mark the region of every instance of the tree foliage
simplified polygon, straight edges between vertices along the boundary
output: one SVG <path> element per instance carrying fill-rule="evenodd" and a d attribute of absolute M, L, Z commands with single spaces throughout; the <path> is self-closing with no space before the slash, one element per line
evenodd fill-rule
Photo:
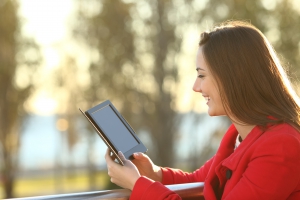
<path fill-rule="evenodd" d="M 174 99 L 176 96 L 176 86 L 178 83 L 178 78 L 176 58 L 180 50 L 181 38 L 176 36 L 176 19 L 176 7 L 172 1 L 138 1 L 131 3 L 126 3 L 120 0 L 116 1 L 103 0 L 105 1 L 80 1 L 79 19 L 75 33 L 87 46 L 97 56 L 90 64 L 89 68 L 90 80 L 90 88 L 85 91 L 86 100 L 91 104 L 95 104 L 102 100 L 109 99 L 119 108 L 124 116 L 137 131 L 144 130 L 151 134 L 153 146 L 148 147 L 153 159 L 159 164 L 164 165 L 171 165 L 173 161 L 173 141 L 176 135 L 177 126 Z"/>

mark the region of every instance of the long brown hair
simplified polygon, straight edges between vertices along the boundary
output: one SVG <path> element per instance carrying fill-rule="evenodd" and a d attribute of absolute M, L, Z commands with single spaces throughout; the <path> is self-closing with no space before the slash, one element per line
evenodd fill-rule
<path fill-rule="evenodd" d="M 231 114 L 240 123 L 265 127 L 270 124 L 288 123 L 300 131 L 300 106 L 299 99 L 292 87 L 274 50 L 264 35 L 255 27 L 247 22 L 235 21 L 228 21 L 216 27 L 211 32 L 205 32 L 201 34 L 201 39 L 199 44 L 203 50 L 204 57 L 211 71 L 217 82 L 226 112 Z"/>

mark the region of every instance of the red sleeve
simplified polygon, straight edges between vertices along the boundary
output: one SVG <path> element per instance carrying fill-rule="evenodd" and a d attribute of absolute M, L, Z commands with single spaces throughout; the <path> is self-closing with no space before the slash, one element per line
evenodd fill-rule
<path fill-rule="evenodd" d="M 213 157 L 205 163 L 202 167 L 191 173 L 185 172 L 179 169 L 165 168 L 161 168 L 163 177 L 162 182 L 165 185 L 174 184 L 178 184 L 196 182 L 204 182 L 214 158 L 215 157 Z"/>
<path fill-rule="evenodd" d="M 292 198 L 289 196 L 298 185 L 299 188 L 300 174 L 300 140 L 287 134 L 283 135 L 276 135 L 269 137 L 263 144 L 257 147 L 246 170 L 238 183 L 224 199 L 227 200 L 232 200 L 245 199 L 246 196 L 249 199 L 270 199 L 274 200 L 285 199 L 299 199 L 300 194 L 295 194 L 298 195 Z"/>
<path fill-rule="evenodd" d="M 132 191 L 130 198 L 130 200 L 154 200 L 152 199 L 159 200 L 181 200 L 181 197 L 177 194 L 170 190 L 161 183 L 160 182 L 156 182 L 152 180 L 142 176 L 136 182 Z"/>
<path fill-rule="evenodd" d="M 181 197 L 163 185 L 174 184 L 186 183 L 195 182 L 204 182 L 206 176 L 213 160 L 213 158 L 208 161 L 199 169 L 191 173 L 184 172 L 178 169 L 164 168 L 160 168 L 162 169 L 163 179 L 162 183 L 154 181 L 143 176 L 139 178 L 136 182 L 131 194 L 130 200 L 154 200 L 152 199 L 159 200 L 180 200 Z"/>

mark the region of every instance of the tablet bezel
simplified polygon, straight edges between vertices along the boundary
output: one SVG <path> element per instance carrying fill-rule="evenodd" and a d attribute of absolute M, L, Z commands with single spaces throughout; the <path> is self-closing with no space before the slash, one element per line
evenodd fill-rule
<path fill-rule="evenodd" d="M 134 146 L 127 151 L 126 152 L 122 152 L 126 159 L 133 159 L 133 158 L 132 154 L 136 152 L 143 152 L 143 153 L 147 151 L 147 149 L 138 137 L 132 128 L 122 115 L 119 112 L 115 107 L 110 100 L 107 100 L 103 102 L 84 112 L 79 108 L 79 109 L 82 113 L 89 121 L 97 132 L 98 134 L 105 143 L 115 156 L 118 161 L 121 165 L 125 165 L 124 164 L 118 155 L 118 152 L 121 150 L 116 146 L 114 141 L 110 141 L 107 136 L 109 134 L 102 130 L 100 126 L 94 121 L 92 114 L 93 113 L 100 110 L 105 107 L 108 106 L 113 110 L 116 115 L 127 129 L 130 133 L 133 138 L 137 141 L 138 145 Z"/>

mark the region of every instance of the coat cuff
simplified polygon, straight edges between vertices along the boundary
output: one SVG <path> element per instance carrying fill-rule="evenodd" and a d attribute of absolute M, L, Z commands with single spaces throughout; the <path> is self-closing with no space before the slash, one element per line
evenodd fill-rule
<path fill-rule="evenodd" d="M 130 196 L 130 200 L 135 200 L 142 199 L 143 194 L 144 194 L 149 187 L 154 183 L 154 181 L 144 176 L 141 176 L 136 182 L 133 188 L 132 192 Z"/>
<path fill-rule="evenodd" d="M 145 200 L 162 199 L 166 199 L 166 198 L 175 200 L 177 199 L 181 199 L 177 194 L 167 188 L 161 183 L 160 182 L 156 182 L 146 177 L 142 176 L 136 182 L 132 191 L 130 198 L 130 200 Z"/>
<path fill-rule="evenodd" d="M 168 168 L 165 168 L 161 167 L 162 175 L 162 184 L 165 185 L 169 185 L 174 184 L 173 175 L 172 170 Z"/>

